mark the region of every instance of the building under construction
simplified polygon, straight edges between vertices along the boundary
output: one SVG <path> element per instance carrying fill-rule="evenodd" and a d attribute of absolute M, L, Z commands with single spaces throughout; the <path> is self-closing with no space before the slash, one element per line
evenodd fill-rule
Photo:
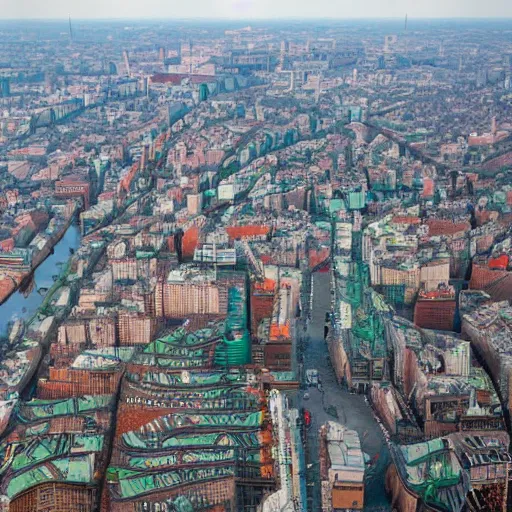
<path fill-rule="evenodd" d="M 391 308 L 384 302 L 383 298 L 370 287 L 370 269 L 362 260 L 362 239 L 361 232 L 356 230 L 358 217 L 354 215 L 353 222 L 336 222 L 336 240 L 332 271 L 332 288 L 334 292 L 333 309 L 328 328 L 328 345 L 331 358 L 338 380 L 346 383 L 349 387 L 364 388 L 374 382 L 381 382 L 388 379 L 387 347 L 384 331 L 384 320 L 391 312 Z"/>

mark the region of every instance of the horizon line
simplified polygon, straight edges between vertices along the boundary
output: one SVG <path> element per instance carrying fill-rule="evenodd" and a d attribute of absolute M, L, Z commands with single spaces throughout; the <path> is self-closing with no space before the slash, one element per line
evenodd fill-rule
<path fill-rule="evenodd" d="M 61 17 L 7 18 L 0 17 L 0 22 L 18 22 L 41 21 L 67 21 L 70 17 L 75 20 L 80 21 L 155 21 L 163 22 L 168 21 L 208 21 L 212 22 L 223 21 L 255 22 L 266 21 L 281 21 L 285 22 L 290 20 L 297 21 L 384 21 L 404 20 L 405 12 L 404 16 L 382 17 L 326 17 L 316 16 L 304 17 L 300 16 L 278 17 L 247 18 L 225 17 L 162 17 L 157 15 L 144 17 L 139 16 L 129 17 L 75 17 L 68 15 Z M 490 20 L 507 22 L 512 20 L 512 15 L 503 17 L 497 16 L 412 16 L 407 13 L 408 20 L 440 21 L 444 20 L 449 21 L 490 21 Z"/>

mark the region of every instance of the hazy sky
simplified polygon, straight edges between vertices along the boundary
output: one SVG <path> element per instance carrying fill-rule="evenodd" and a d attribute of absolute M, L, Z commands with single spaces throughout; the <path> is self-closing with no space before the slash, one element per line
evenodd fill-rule
<path fill-rule="evenodd" d="M 476 0 L 0 0 L 0 18 L 67 18 L 68 14 L 75 18 L 257 18 L 287 18 L 291 17 L 310 18 L 324 18 L 403 17 L 407 11 L 410 18 L 429 17 L 512 17 L 512 0 L 492 0 L 488 1 Z"/>

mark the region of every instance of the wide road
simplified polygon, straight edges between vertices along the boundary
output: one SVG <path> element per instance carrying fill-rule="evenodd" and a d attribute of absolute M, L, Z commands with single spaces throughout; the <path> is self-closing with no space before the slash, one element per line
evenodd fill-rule
<path fill-rule="evenodd" d="M 312 500 L 309 506 L 310 512 L 317 512 L 321 510 L 318 461 L 318 431 L 322 424 L 330 420 L 337 421 L 358 432 L 362 442 L 362 449 L 373 459 L 378 453 L 378 459 L 367 471 L 367 477 L 365 483 L 365 511 L 372 512 L 392 510 L 385 492 L 384 483 L 385 472 L 390 460 L 388 448 L 370 407 L 365 401 L 363 395 L 352 395 L 338 384 L 328 355 L 328 349 L 323 337 L 325 313 L 330 311 L 330 274 L 318 272 L 313 275 L 313 296 L 311 318 L 308 330 L 308 338 L 304 352 L 304 369 L 318 369 L 323 390 L 321 392 L 312 387 L 306 391 L 310 397 L 307 401 L 302 399 L 305 392 L 301 392 L 301 404 L 312 413 L 312 425 L 308 435 L 308 478 L 309 488 L 312 492 Z M 338 419 L 326 412 L 329 407 L 335 407 Z"/>

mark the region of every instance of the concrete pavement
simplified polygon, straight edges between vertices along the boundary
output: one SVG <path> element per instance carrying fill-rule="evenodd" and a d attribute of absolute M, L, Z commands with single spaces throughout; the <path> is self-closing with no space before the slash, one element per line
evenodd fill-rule
<path fill-rule="evenodd" d="M 310 512 L 319 512 L 321 508 L 318 469 L 318 431 L 321 425 L 329 420 L 337 421 L 358 432 L 361 439 L 363 451 L 372 458 L 378 454 L 378 459 L 374 465 L 368 469 L 365 485 L 365 512 L 392 510 L 384 489 L 385 472 L 390 460 L 389 452 L 381 431 L 374 417 L 371 407 L 366 403 L 363 395 L 352 395 L 338 384 L 329 358 L 327 346 L 323 336 L 325 313 L 330 311 L 331 303 L 329 273 L 314 273 L 313 278 L 313 296 L 311 318 L 308 329 L 308 337 L 304 351 L 304 370 L 316 368 L 319 372 L 322 387 L 322 391 L 312 387 L 300 392 L 299 405 L 304 407 L 312 413 L 312 426 L 308 434 L 308 463 L 313 465 L 308 473 L 309 488 L 312 492 L 312 501 L 309 508 Z M 338 419 L 326 411 L 335 407 Z M 309 399 L 303 400 L 304 392 L 309 393 Z"/>

